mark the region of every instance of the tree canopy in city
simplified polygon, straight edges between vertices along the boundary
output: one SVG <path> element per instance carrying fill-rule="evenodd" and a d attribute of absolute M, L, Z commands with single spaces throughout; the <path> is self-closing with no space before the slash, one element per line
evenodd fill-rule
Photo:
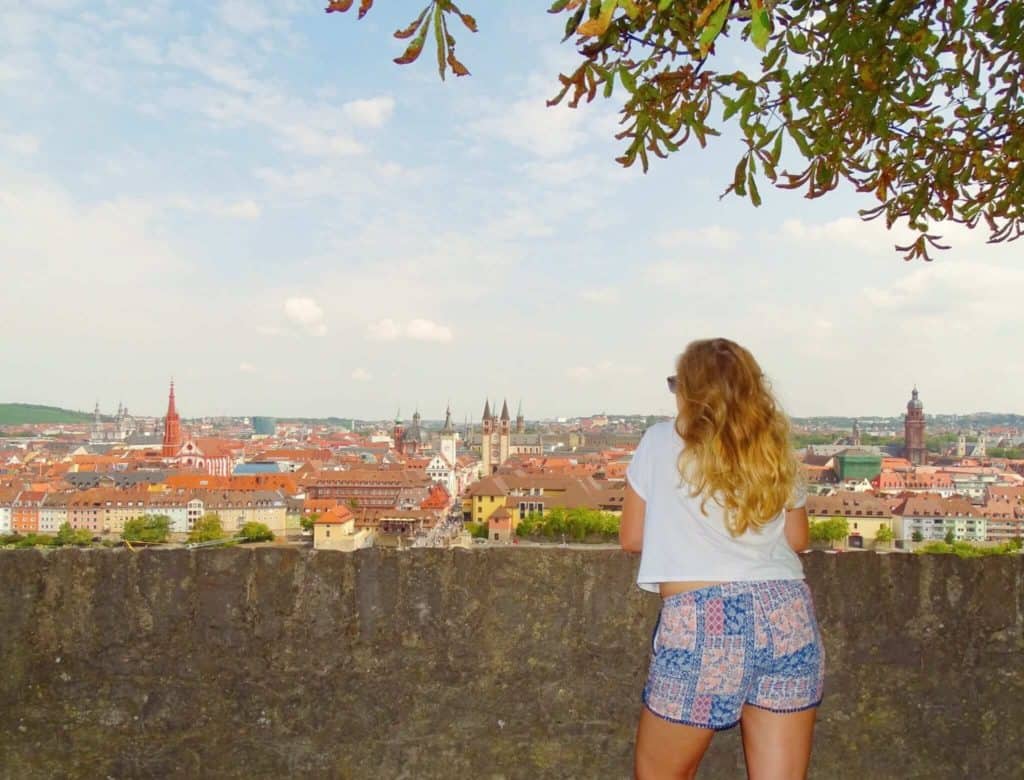
<path fill-rule="evenodd" d="M 946 221 L 985 226 L 990 244 L 1017 239 L 1024 233 L 1024 0 L 555 0 L 548 12 L 565 15 L 565 40 L 573 38 L 580 57 L 578 68 L 558 77 L 560 84 L 549 105 L 620 95 L 623 153 L 617 160 L 626 167 L 639 163 L 646 172 L 653 156 L 663 158 L 689 144 L 704 146 L 730 122 L 741 132 L 740 154 L 726 191 L 760 204 L 759 182 L 803 192 L 806 198 L 821 198 L 845 181 L 878 203 L 859 212 L 864 219 L 884 218 L 888 227 L 905 220 L 917 238 L 900 248 L 906 259 L 931 259 L 930 249 L 946 247 L 930 226 Z M 395 37 L 409 42 L 395 63 L 413 63 L 427 46 L 436 46 L 438 74 L 469 75 L 468 67 L 456 57 L 455 29 L 477 30 L 477 20 L 449 0 L 430 0 Z M 743 70 L 716 52 L 723 39 L 740 39 L 757 50 L 759 67 Z M 329 0 L 326 12 L 348 12 L 355 0 Z M 359 0 L 358 18 L 370 11 L 374 0 Z"/>

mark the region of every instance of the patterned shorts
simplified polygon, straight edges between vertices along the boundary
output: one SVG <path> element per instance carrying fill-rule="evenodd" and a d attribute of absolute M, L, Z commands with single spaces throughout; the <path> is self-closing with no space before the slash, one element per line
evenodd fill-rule
<path fill-rule="evenodd" d="M 776 712 L 793 712 L 817 706 L 823 697 L 824 653 L 810 592 L 804 580 L 734 581 L 665 597 L 652 640 L 652 654 L 642 702 L 656 715 L 674 722 L 719 730 L 737 725 L 744 703 Z"/>

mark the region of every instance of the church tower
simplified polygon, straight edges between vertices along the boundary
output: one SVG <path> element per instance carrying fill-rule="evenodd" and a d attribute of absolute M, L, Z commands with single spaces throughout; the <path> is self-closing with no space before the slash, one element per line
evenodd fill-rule
<path fill-rule="evenodd" d="M 492 472 L 492 435 L 494 431 L 494 422 L 489 404 L 489 398 L 485 402 L 482 419 L 481 442 L 481 470 L 483 475 L 488 477 Z"/>
<path fill-rule="evenodd" d="M 446 409 L 446 414 L 444 426 L 440 433 L 440 448 L 441 454 L 452 466 L 456 466 L 456 433 L 452 421 L 450 405 Z"/>
<path fill-rule="evenodd" d="M 499 423 L 499 466 L 508 460 L 510 452 L 510 418 L 507 401 L 504 401 L 501 412 Z"/>
<path fill-rule="evenodd" d="M 94 410 L 94 419 L 91 431 L 90 439 L 90 443 L 100 443 L 105 439 L 103 428 L 99 403 L 97 399 Z"/>
<path fill-rule="evenodd" d="M 962 458 L 966 456 L 966 434 L 961 430 L 958 434 L 956 449 L 956 457 Z"/>
<path fill-rule="evenodd" d="M 979 434 L 977 442 L 973 451 L 972 455 L 976 457 L 987 457 L 986 441 L 985 434 L 982 430 Z"/>
<path fill-rule="evenodd" d="M 520 434 L 525 433 L 525 421 L 522 410 L 522 403 L 520 399 L 518 405 L 515 426 L 515 433 Z"/>
<path fill-rule="evenodd" d="M 852 436 L 851 440 L 853 447 L 861 447 L 861 433 L 859 427 L 858 421 L 856 419 L 853 421 Z"/>
<path fill-rule="evenodd" d="M 179 414 L 176 411 L 174 383 L 171 379 L 167 413 L 165 417 L 162 453 L 163 457 L 173 457 L 181 450 L 183 439 Z"/>
<path fill-rule="evenodd" d="M 927 461 L 927 454 L 925 440 L 925 419 L 923 409 L 923 404 L 919 398 L 918 390 L 915 385 L 912 392 L 912 397 L 907 404 L 907 413 L 905 417 L 905 457 L 914 465 L 924 465 Z"/>
<path fill-rule="evenodd" d="M 399 409 L 396 413 L 396 416 L 394 421 L 392 438 L 393 438 L 395 450 L 400 454 L 404 454 L 404 436 L 405 430 Z"/>

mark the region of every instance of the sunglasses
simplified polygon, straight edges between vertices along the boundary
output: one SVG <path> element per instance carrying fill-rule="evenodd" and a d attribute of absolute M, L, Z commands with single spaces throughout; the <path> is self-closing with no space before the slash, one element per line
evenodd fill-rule
<path fill-rule="evenodd" d="M 666 377 L 668 390 L 673 394 L 675 394 L 677 389 L 677 377 L 674 375 Z"/>

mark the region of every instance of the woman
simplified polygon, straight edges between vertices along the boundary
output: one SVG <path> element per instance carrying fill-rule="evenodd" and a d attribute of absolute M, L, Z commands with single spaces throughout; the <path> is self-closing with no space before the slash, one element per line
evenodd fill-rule
<path fill-rule="evenodd" d="M 790 780 L 807 776 L 816 710 L 822 695 L 824 656 L 812 602 L 797 552 L 808 545 L 808 522 L 789 440 L 789 426 L 752 354 L 732 341 L 720 338 L 692 342 L 678 359 L 676 374 L 667 380 L 677 402 L 677 419 L 652 426 L 644 435 L 629 467 L 619 538 L 623 549 L 642 553 L 637 585 L 662 596 L 637 736 L 635 770 L 638 780 L 693 777 L 715 732 L 740 724 L 749 778 L 753 780 Z"/>

